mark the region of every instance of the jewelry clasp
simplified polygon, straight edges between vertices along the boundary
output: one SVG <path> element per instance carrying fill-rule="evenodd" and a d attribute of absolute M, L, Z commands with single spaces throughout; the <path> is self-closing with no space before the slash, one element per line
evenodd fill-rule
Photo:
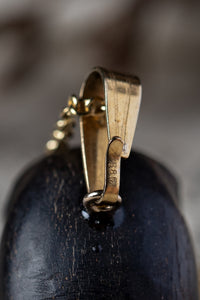
<path fill-rule="evenodd" d="M 122 75 L 118 73 L 109 72 L 101 68 L 95 68 L 83 83 L 79 95 L 80 107 L 87 107 L 86 113 L 80 113 L 81 144 L 85 178 L 87 187 L 88 194 L 84 197 L 83 202 L 84 206 L 90 211 L 100 212 L 101 211 L 109 211 L 115 209 L 121 201 L 119 194 L 120 180 L 120 167 L 121 157 L 126 158 L 129 156 L 131 150 L 132 142 L 135 131 L 141 100 L 141 85 L 139 79 L 135 77 Z"/>

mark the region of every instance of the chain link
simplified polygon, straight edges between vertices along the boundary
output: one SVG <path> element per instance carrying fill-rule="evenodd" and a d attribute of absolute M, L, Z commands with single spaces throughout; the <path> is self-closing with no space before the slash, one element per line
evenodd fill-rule
<path fill-rule="evenodd" d="M 76 124 L 75 117 L 77 114 L 77 105 L 78 101 L 76 97 L 75 96 L 71 96 L 68 101 L 68 106 L 63 109 L 60 115 L 60 117 L 56 124 L 56 129 L 53 130 L 52 137 L 46 144 L 46 148 L 47 152 L 51 152 L 50 153 L 55 151 L 59 148 L 62 143 L 67 143 L 69 139 L 69 138 L 73 136 L 73 128 L 74 128 Z"/>
<path fill-rule="evenodd" d="M 75 116 L 78 115 L 85 115 L 91 113 L 105 113 L 105 104 L 103 99 L 99 98 L 96 97 L 94 102 L 93 100 L 95 99 L 78 99 L 76 96 L 72 95 L 68 100 L 68 106 L 64 108 L 62 112 L 61 113 L 60 118 L 57 122 L 56 124 L 56 128 L 53 132 L 52 137 L 46 144 L 47 153 L 48 152 L 52 152 L 58 149 L 62 143 L 67 143 L 68 139 L 73 135 L 73 126 L 74 128 L 76 123 L 75 120 Z"/>

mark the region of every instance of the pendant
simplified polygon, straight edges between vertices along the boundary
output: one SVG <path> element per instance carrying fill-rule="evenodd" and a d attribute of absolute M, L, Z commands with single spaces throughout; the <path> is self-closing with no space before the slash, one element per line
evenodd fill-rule
<path fill-rule="evenodd" d="M 101 68 L 95 68 L 87 77 L 81 87 L 79 98 L 71 95 L 68 105 L 62 112 L 51 140 L 47 144 L 47 155 L 26 170 L 16 184 L 9 201 L 7 220 L 1 243 L 0 256 L 0 299 L 28 300 L 37 299 L 90 299 L 185 300 L 198 300 L 197 274 L 193 249 L 187 228 L 178 208 L 177 182 L 169 171 L 159 163 L 144 155 L 131 151 L 141 100 L 141 86 L 138 78 L 107 71 Z M 73 129 L 76 115 L 80 117 L 81 149 L 71 149 L 67 143 Z"/>

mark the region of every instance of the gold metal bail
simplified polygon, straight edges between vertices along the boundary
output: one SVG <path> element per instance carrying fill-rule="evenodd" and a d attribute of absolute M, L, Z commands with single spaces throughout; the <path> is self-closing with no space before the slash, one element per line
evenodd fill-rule
<path fill-rule="evenodd" d="M 89 75 L 86 80 L 82 85 L 80 92 L 80 99 L 88 99 L 88 109 L 87 113 L 80 116 L 80 120 L 81 142 L 84 171 L 88 194 L 84 197 L 83 202 L 87 209 L 96 212 L 105 211 L 109 211 L 116 208 L 117 204 L 121 203 L 121 197 L 119 196 L 120 178 L 120 167 L 121 157 L 128 158 L 131 148 L 137 122 L 141 99 L 141 85 L 138 78 L 107 71 L 101 68 L 95 68 Z"/>

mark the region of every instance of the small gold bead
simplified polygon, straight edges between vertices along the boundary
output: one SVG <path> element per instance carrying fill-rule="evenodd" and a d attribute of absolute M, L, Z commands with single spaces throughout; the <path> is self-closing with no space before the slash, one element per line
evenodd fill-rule
<path fill-rule="evenodd" d="M 77 113 L 75 109 L 71 107 L 70 109 L 70 113 L 73 115 L 76 115 Z"/>
<path fill-rule="evenodd" d="M 60 116 L 62 117 L 60 118 L 64 118 L 72 116 L 71 115 L 70 108 L 69 107 L 65 107 L 62 111 Z"/>
<path fill-rule="evenodd" d="M 49 151 L 53 151 L 57 149 L 59 145 L 59 142 L 55 140 L 49 140 L 46 144 L 46 149 Z"/>
<path fill-rule="evenodd" d="M 65 129 L 68 125 L 72 125 L 72 127 L 74 123 L 75 125 L 75 120 L 71 118 L 67 118 L 69 119 L 64 119 L 57 121 L 56 126 L 57 124 L 58 129 L 62 130 L 60 129 Z"/>
<path fill-rule="evenodd" d="M 68 120 L 66 119 L 62 119 L 64 120 L 58 120 L 56 124 L 59 129 L 63 129 L 68 123 Z"/>
<path fill-rule="evenodd" d="M 65 135 L 65 133 L 59 130 L 54 130 L 53 133 L 53 137 L 57 139 L 57 140 L 61 140 L 64 139 Z"/>

